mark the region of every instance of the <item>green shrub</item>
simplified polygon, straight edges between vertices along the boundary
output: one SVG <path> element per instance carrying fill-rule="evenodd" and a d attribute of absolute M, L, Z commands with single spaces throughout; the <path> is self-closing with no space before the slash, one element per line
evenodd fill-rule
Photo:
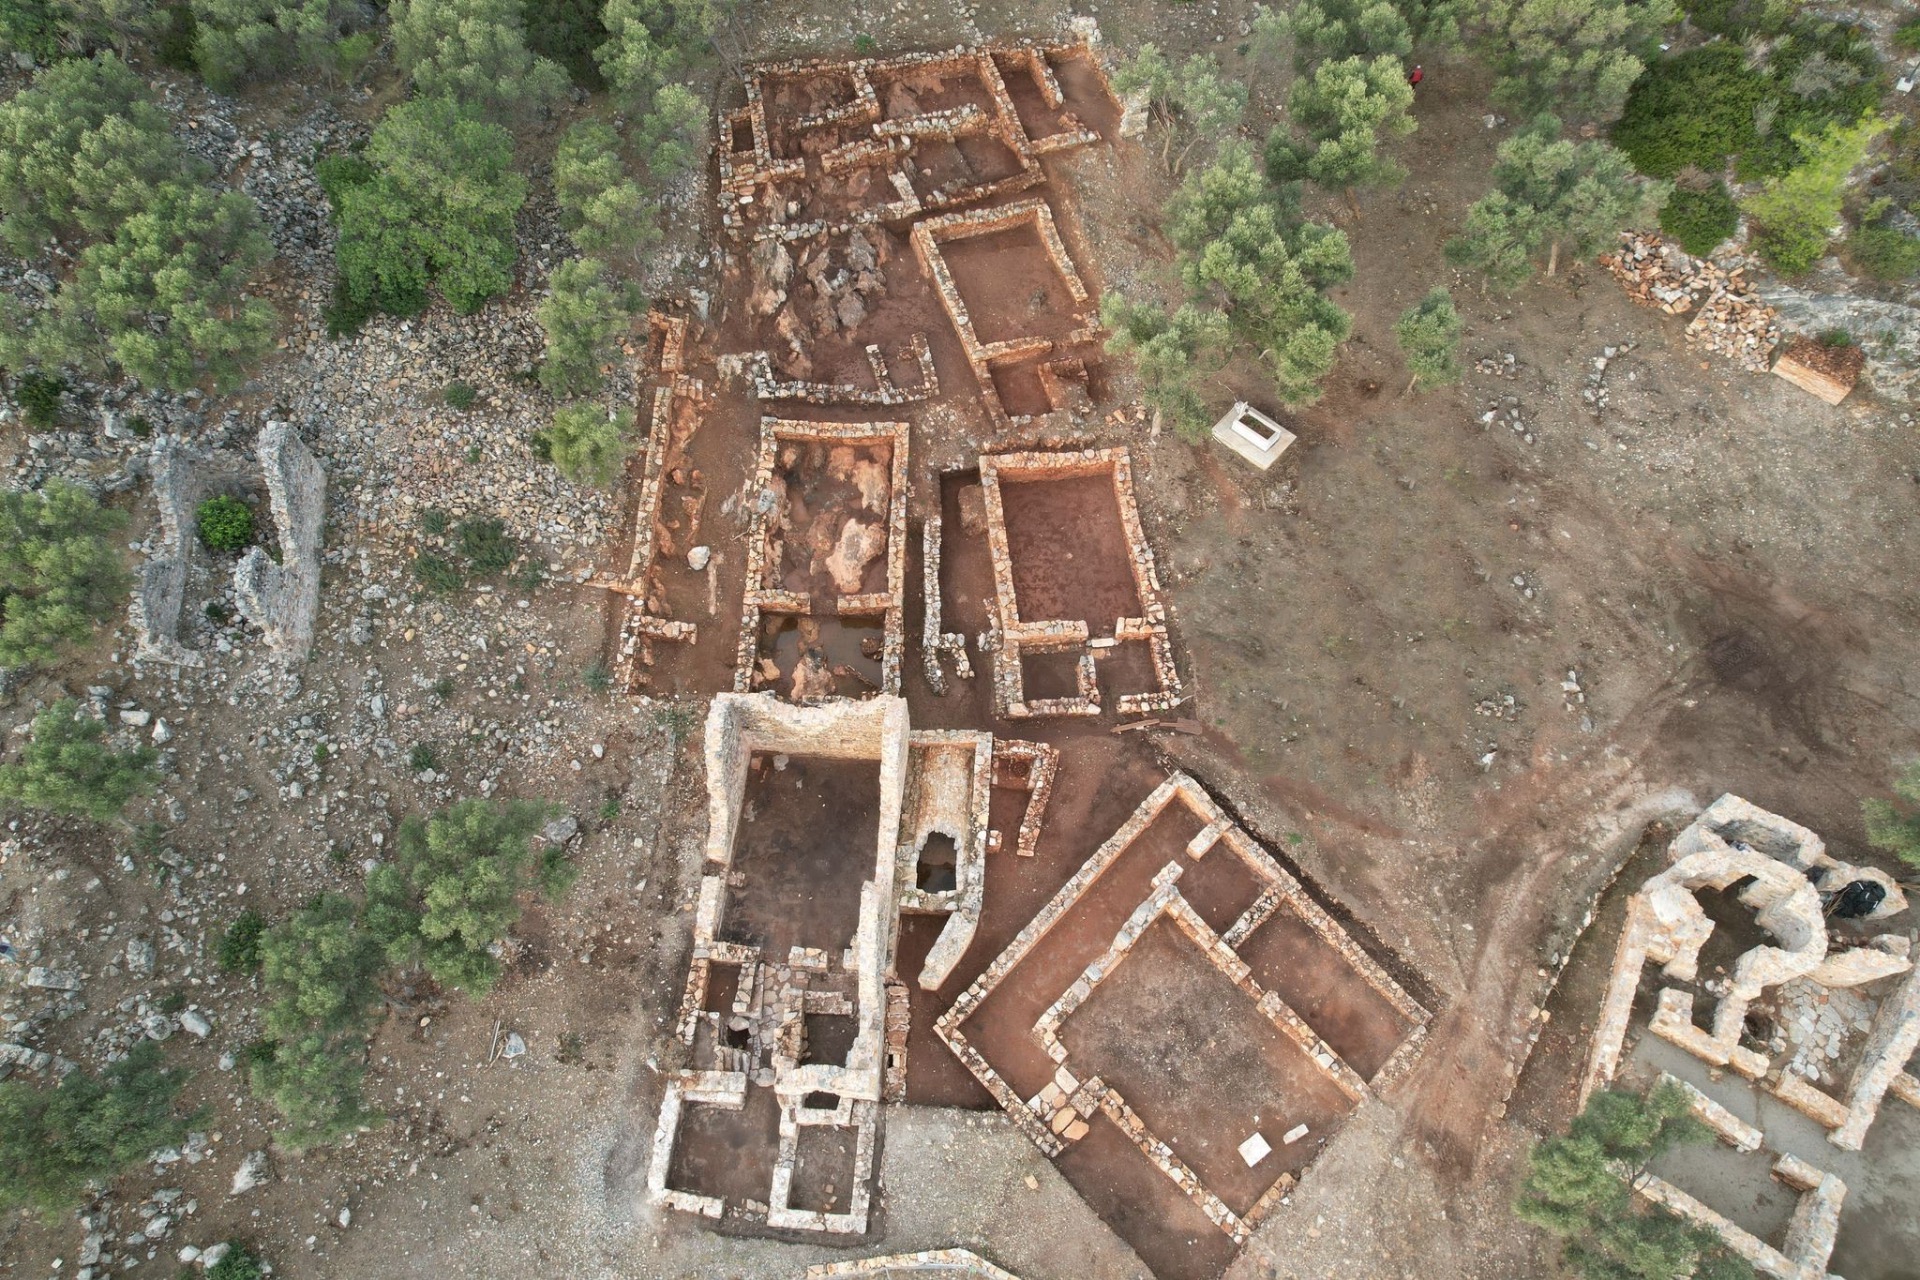
<path fill-rule="evenodd" d="M 107 539 L 125 526 L 125 515 L 100 506 L 83 488 L 56 478 L 36 492 L 0 491 L 0 668 L 53 661 L 65 645 L 86 640 L 94 625 L 116 612 L 128 589 L 129 577 L 117 548 Z"/>
<path fill-rule="evenodd" d="M 261 1021 L 268 1036 L 285 1043 L 314 1030 L 328 1034 L 351 1030 L 363 1030 L 379 998 L 375 982 L 383 967 L 380 943 L 361 926 L 356 905 L 342 894 L 323 893 L 263 934 L 261 945 L 262 973 L 268 999 Z"/>
<path fill-rule="evenodd" d="M 1905 53 L 1920 53 L 1920 19 L 1916 19 L 1903 24 L 1895 30 L 1892 39 L 1895 48 Z"/>
<path fill-rule="evenodd" d="M 1894 801 L 1878 798 L 1863 801 L 1863 811 L 1869 840 L 1875 847 L 1893 855 L 1909 866 L 1920 869 L 1920 760 L 1909 764 L 1893 784 Z"/>
<path fill-rule="evenodd" d="M 422 743 L 414 746 L 409 753 L 409 770 L 415 774 L 436 768 L 436 756 L 433 748 L 430 744 Z"/>
<path fill-rule="evenodd" d="M 1920 270 L 1920 239 L 1889 225 L 1863 226 L 1853 232 L 1845 244 L 1847 257 L 1859 273 L 1879 282 L 1898 282 L 1912 279 Z"/>
<path fill-rule="evenodd" d="M 57 425 L 63 400 L 70 386 L 65 378 L 36 371 L 27 371 L 15 380 L 14 393 L 15 401 L 23 410 L 30 425 L 43 431 Z"/>
<path fill-rule="evenodd" d="M 477 400 L 477 389 L 471 384 L 464 381 L 454 381 L 446 386 L 443 393 L 445 403 L 456 410 L 463 411 L 470 409 Z"/>
<path fill-rule="evenodd" d="M 506 532 L 503 522 L 496 518 L 465 520 L 454 531 L 460 551 L 466 558 L 473 573 L 480 576 L 490 576 L 508 569 L 520 553 L 519 542 Z"/>
<path fill-rule="evenodd" d="M 1830 328 L 1820 332 L 1815 339 L 1820 345 L 1830 348 L 1844 348 L 1854 345 L 1854 340 L 1852 336 L 1847 330 L 1840 328 Z"/>
<path fill-rule="evenodd" d="M 445 534 L 450 526 L 450 516 L 445 510 L 437 507 L 428 507 L 421 512 L 420 523 L 423 531 L 432 536 L 438 537 Z"/>
<path fill-rule="evenodd" d="M 563 895 L 578 873 L 559 848 L 547 845 L 536 855 L 532 838 L 553 813 L 552 806 L 536 802 L 469 799 L 430 819 L 410 818 L 399 829 L 393 862 L 376 868 L 368 877 L 367 927 L 384 941 L 391 963 L 422 966 L 438 983 L 481 995 L 492 989 L 501 968 L 491 949 L 508 932 L 521 915 L 520 893 L 536 886 L 551 900 Z"/>
<path fill-rule="evenodd" d="M 259 1280 L 266 1275 L 266 1268 L 262 1259 L 239 1241 L 231 1240 L 227 1242 L 228 1251 L 220 1261 L 206 1271 L 206 1280 Z"/>
<path fill-rule="evenodd" d="M 611 688 L 613 676 L 609 668 L 601 660 L 596 660 L 583 671 L 583 679 L 586 686 L 593 693 L 604 693 Z"/>
<path fill-rule="evenodd" d="M 625 292 L 609 277 L 605 265 L 597 259 L 578 258 L 559 263 L 549 278 L 550 291 L 538 313 L 546 340 L 539 376 L 541 385 L 555 397 L 575 397 L 598 389 L 604 381 L 603 368 L 618 359 L 620 335 L 629 328 L 631 312 Z"/>
<path fill-rule="evenodd" d="M 1723 182 L 1716 181 L 1704 187 L 1677 186 L 1660 212 L 1661 230 L 1678 242 L 1687 253 L 1697 256 L 1705 256 L 1734 233 L 1740 220 L 1738 207 Z"/>
<path fill-rule="evenodd" d="M 443 594 L 457 591 L 465 585 L 465 576 L 459 567 L 444 557 L 428 554 L 419 554 L 412 563 L 412 571 L 417 581 L 428 590 Z"/>
<path fill-rule="evenodd" d="M 30 1207 L 50 1216 L 78 1206 L 90 1182 L 106 1182 L 162 1147 L 182 1141 L 192 1120 L 172 1109 L 186 1072 L 162 1067 L 158 1044 L 143 1039 L 120 1061 L 107 1068 L 101 1078 L 79 1069 L 51 1088 L 14 1080 L 0 1082 L 0 1208 Z"/>
<path fill-rule="evenodd" d="M 201 503 L 197 510 L 196 521 L 200 539 L 208 549 L 217 553 L 239 552 L 252 544 L 255 536 L 255 518 L 252 509 L 245 503 L 230 495 L 218 495 Z"/>
<path fill-rule="evenodd" d="M 264 915 L 252 908 L 246 908 L 226 927 L 216 945 L 216 958 L 221 968 L 228 973 L 250 973 L 258 969 L 262 962 L 262 943 L 267 925 Z"/>
<path fill-rule="evenodd" d="M 614 417 L 598 405 L 584 404 L 564 407 L 556 411 L 552 425 L 544 435 L 548 456 L 561 474 L 574 483 L 585 486 L 606 487 L 618 478 L 631 450 L 626 434 L 632 423 L 632 414 L 624 412 Z"/>
<path fill-rule="evenodd" d="M 1807 271 L 1825 254 L 1833 225 L 1838 221 L 1849 175 L 1864 159 L 1874 139 L 1887 128 L 1884 121 L 1869 116 L 1851 127 L 1832 126 L 1818 136 L 1802 136 L 1796 140 L 1806 158 L 1786 174 L 1770 180 L 1762 191 L 1742 202 L 1753 224 L 1755 245 L 1771 267 L 1790 276 Z"/>
<path fill-rule="evenodd" d="M 1742 48 L 1721 41 L 1656 61 L 1634 86 L 1611 138 L 1644 175 L 1667 178 L 1690 166 L 1711 174 L 1721 172 L 1730 157 L 1748 149 L 1758 140 L 1753 113 L 1770 92 L 1766 77 L 1749 69 Z"/>
<path fill-rule="evenodd" d="M 104 820 L 118 816 L 131 798 L 152 791 L 158 779 L 153 767 L 158 752 L 145 744 L 121 753 L 106 744 L 106 726 L 95 718 L 79 715 L 77 702 L 62 698 L 35 717 L 31 735 L 19 763 L 0 766 L 0 797 L 37 809 Z"/>

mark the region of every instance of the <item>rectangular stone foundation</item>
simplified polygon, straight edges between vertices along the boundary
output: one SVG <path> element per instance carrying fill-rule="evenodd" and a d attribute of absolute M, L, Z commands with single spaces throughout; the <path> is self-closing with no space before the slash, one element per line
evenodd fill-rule
<path fill-rule="evenodd" d="M 1009 719 L 1100 714 L 1101 700 L 1091 669 L 1102 651 L 1124 642 L 1143 641 L 1150 647 L 1155 683 L 1151 690 L 1119 697 L 1115 709 L 1124 716 L 1168 710 L 1185 700 L 1168 629 L 1168 610 L 1158 580 L 1154 556 L 1141 525 L 1133 489 L 1130 455 L 1124 447 L 1053 453 L 982 454 L 980 471 L 994 579 L 997 647 L 993 666 L 996 714 Z M 1143 616 L 1118 620 L 1111 636 L 1091 637 L 1085 622 L 1063 619 L 1041 620 L 1024 616 L 1015 588 L 1013 551 L 1008 537 L 1002 486 L 1004 482 L 1032 483 L 1089 475 L 1110 476 L 1123 528 L 1126 553 Z M 1024 687 L 1022 654 L 1026 652 L 1076 651 L 1086 655 L 1078 696 L 1030 701 Z"/>

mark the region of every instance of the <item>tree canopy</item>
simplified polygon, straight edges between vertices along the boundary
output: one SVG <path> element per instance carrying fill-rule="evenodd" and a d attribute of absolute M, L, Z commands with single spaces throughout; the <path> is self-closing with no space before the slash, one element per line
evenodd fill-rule
<path fill-rule="evenodd" d="M 1266 156 L 1270 173 L 1279 182 L 1307 178 L 1324 187 L 1395 184 L 1405 178 L 1405 168 L 1378 152 L 1383 138 L 1405 137 L 1417 129 L 1409 113 L 1415 95 L 1399 59 L 1381 55 L 1368 61 L 1357 56 L 1320 64 L 1294 82 L 1288 97 L 1288 114 L 1292 124 L 1305 134 L 1301 140 L 1278 128 L 1269 139 Z"/>
<path fill-rule="evenodd" d="M 1384 55 L 1405 60 L 1419 47 L 1445 48 L 1458 43 L 1464 7 L 1460 0 L 1299 0 L 1289 9 L 1258 5 L 1250 23 L 1250 46 L 1258 62 L 1276 62 L 1285 46 L 1291 42 L 1294 69 L 1303 75 L 1319 64 L 1357 56 L 1369 60 Z"/>
<path fill-rule="evenodd" d="M 85 641 L 95 624 L 112 616 L 123 603 L 130 581 L 119 551 L 108 538 L 126 526 L 125 514 L 100 506 L 88 491 L 57 477 L 36 491 L 0 490 L 0 667 L 52 662 L 66 645 Z"/>
<path fill-rule="evenodd" d="M 1351 319 L 1322 292 L 1353 277 L 1352 258 L 1345 234 L 1325 224 L 1303 220 L 1294 193 L 1267 183 L 1249 147 L 1237 141 L 1225 145 L 1211 165 L 1190 175 L 1168 208 L 1168 232 L 1180 254 L 1182 279 L 1194 301 L 1222 309 L 1236 338 L 1249 344 L 1269 364 L 1280 398 L 1288 404 L 1312 403 L 1351 329 Z"/>
<path fill-rule="evenodd" d="M 198 162 L 189 159 L 172 135 L 166 116 L 152 101 L 144 83 L 112 53 L 61 61 L 40 72 L 31 84 L 0 107 L 0 237 L 21 256 L 32 257 L 43 251 L 51 239 L 110 235 L 123 219 L 146 206 L 157 187 L 202 173 Z"/>
<path fill-rule="evenodd" d="M 562 407 L 556 412 L 552 423 L 544 434 L 549 458 L 562 475 L 577 484 L 604 488 L 612 484 L 618 477 L 630 452 L 627 434 L 632 424 L 631 412 L 612 414 L 597 405 L 581 404 Z"/>
<path fill-rule="evenodd" d="M 538 314 L 547 341 L 539 375 L 541 383 L 552 395 L 563 398 L 581 395 L 599 388 L 604 380 L 603 368 L 618 356 L 620 335 L 629 327 L 631 312 L 622 291 L 611 282 L 602 263 L 590 257 L 564 260 L 554 270 L 549 281 L 550 290 Z"/>
<path fill-rule="evenodd" d="M 1531 276 L 1533 256 L 1546 249 L 1552 274 L 1563 246 L 1581 255 L 1593 252 L 1627 225 L 1649 218 L 1666 195 L 1666 187 L 1638 180 L 1624 155 L 1604 142 L 1574 142 L 1560 137 L 1560 121 L 1544 114 L 1497 148 L 1493 191 L 1470 208 L 1464 232 L 1446 246 L 1450 262 L 1481 271 L 1495 284 L 1510 289 Z"/>
<path fill-rule="evenodd" d="M 563 222 L 582 254 L 605 259 L 630 259 L 658 242 L 660 233 L 656 212 L 637 183 L 627 176 L 621 159 L 618 135 L 605 123 L 590 119 L 575 123 L 562 138 L 553 162 L 552 179 Z"/>
<path fill-rule="evenodd" d="M 1657 1157 L 1679 1145 L 1710 1139 L 1710 1131 L 1691 1115 L 1689 1099 L 1678 1085 L 1665 1082 L 1644 1097 L 1619 1089 L 1596 1092 L 1565 1135 L 1537 1143 L 1529 1154 L 1528 1172 L 1514 1207 L 1518 1216 L 1563 1238 L 1563 1261 L 1584 1280 L 1671 1280 L 1681 1276 L 1704 1280 L 1752 1280 L 1753 1272 L 1710 1231 L 1684 1222 L 1659 1206 L 1636 1207 L 1630 1190 Z"/>
<path fill-rule="evenodd" d="M 1461 371 L 1458 357 L 1462 323 L 1449 292 L 1443 287 L 1436 287 L 1418 303 L 1408 308 L 1396 323 L 1394 333 L 1406 360 L 1411 379 L 1409 389 L 1415 385 L 1435 386 L 1458 381 Z"/>
<path fill-rule="evenodd" d="M 31 808 L 89 817 L 100 822 L 118 816 L 133 797 L 152 791 L 158 780 L 153 765 L 158 753 L 144 745 L 121 752 L 106 743 L 106 727 L 98 719 L 80 714 L 77 702 L 62 698 L 37 715 L 19 763 L 0 765 L 0 799 L 12 800 Z"/>
<path fill-rule="evenodd" d="M 1552 109 L 1577 119 L 1611 119 L 1620 114 L 1629 92 L 1657 47 L 1662 29 L 1677 18 L 1672 0 L 1481 0 L 1479 24 L 1485 35 L 1484 45 L 1501 74 L 1494 91 L 1495 101 L 1511 110 L 1529 113 Z"/>
<path fill-rule="evenodd" d="M 511 285 L 516 251 L 513 221 L 528 192 L 525 180 L 512 167 L 512 139 L 503 127 L 483 120 L 448 98 L 417 98 L 391 108 L 374 132 L 364 157 L 335 155 L 321 162 L 318 172 L 339 224 L 337 327 L 349 327 L 375 311 L 407 315 L 425 307 L 429 285 L 437 285 L 457 311 L 468 314 Z"/>
<path fill-rule="evenodd" d="M 1885 120 L 1870 116 L 1852 125 L 1831 125 L 1819 135 L 1796 138 L 1804 159 L 1784 174 L 1768 180 L 1763 189 L 1740 203 L 1754 224 L 1754 243 L 1768 263 L 1786 274 L 1798 274 L 1811 268 L 1825 254 L 1834 227 L 1839 221 L 1850 173 L 1864 160 L 1875 138 L 1889 126 Z"/>
<path fill-rule="evenodd" d="M 1250 90 L 1244 82 L 1225 78 L 1214 58 L 1196 53 L 1180 64 L 1173 64 L 1154 43 L 1143 43 L 1133 58 L 1119 68 L 1113 79 L 1114 89 L 1123 95 L 1143 91 L 1162 134 L 1162 159 L 1171 172 L 1179 172 L 1194 149 L 1215 146 L 1238 127 L 1247 105 Z"/>
<path fill-rule="evenodd" d="M 175 1112 L 175 1100 L 187 1073 L 162 1066 L 159 1044 L 143 1039 L 100 1076 L 76 1069 L 52 1088 L 16 1079 L 0 1082 L 0 1209 L 31 1208 L 49 1216 L 72 1209 L 83 1200 L 89 1183 L 103 1183 L 160 1149 L 181 1142 L 192 1119 Z"/>
<path fill-rule="evenodd" d="M 412 78 L 416 91 L 424 97 L 447 97 L 491 120 L 511 121 L 550 106 L 567 92 L 567 74 L 548 58 L 536 56 L 527 46 L 521 0 L 396 0 L 392 27 L 396 61 Z"/>
<path fill-rule="evenodd" d="M 577 873 L 558 847 L 548 846 L 536 855 L 531 842 L 553 810 L 540 802 L 468 799 L 429 819 L 409 818 L 399 829 L 393 862 L 375 869 L 368 879 L 368 923 L 387 947 L 388 960 L 399 965 L 419 964 L 441 984 L 484 995 L 498 979 L 501 965 L 491 949 L 521 916 L 520 893 L 535 886 L 554 899 L 564 893 Z"/>

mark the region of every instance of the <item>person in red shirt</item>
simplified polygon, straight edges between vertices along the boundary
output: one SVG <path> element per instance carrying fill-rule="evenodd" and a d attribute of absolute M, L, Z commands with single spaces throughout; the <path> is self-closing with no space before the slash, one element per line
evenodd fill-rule
<path fill-rule="evenodd" d="M 1408 78 L 1409 84 L 1417 89 L 1424 79 L 1424 74 L 1423 69 L 1420 65 L 1416 65 L 1412 70 Z"/>

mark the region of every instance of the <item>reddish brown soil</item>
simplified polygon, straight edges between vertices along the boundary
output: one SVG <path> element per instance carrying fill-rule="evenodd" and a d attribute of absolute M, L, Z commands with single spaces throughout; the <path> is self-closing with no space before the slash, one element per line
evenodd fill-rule
<path fill-rule="evenodd" d="M 1116 1089 L 1147 1125 L 1231 1210 L 1245 1214 L 1281 1174 L 1302 1171 L 1354 1105 L 1293 1040 L 1282 1032 L 1169 921 L 1163 918 L 1143 933 L 1133 950 L 1064 1024 L 1060 1035 L 1070 1054 L 1068 1066 L 1083 1079 L 1096 1074 Z M 1274 1146 L 1271 1154 L 1249 1169 L 1236 1147 L 1257 1130 Z M 1304 1122 L 1310 1134 L 1290 1145 L 1282 1145 L 1280 1136 Z"/>
<path fill-rule="evenodd" d="M 784 770 L 772 769 L 767 756 L 758 756 L 748 780 L 731 870 L 742 882 L 730 891 L 720 933 L 726 940 L 761 946 L 769 961 L 782 962 L 791 946 L 818 947 L 835 956 L 851 943 L 858 921 L 860 884 L 873 875 L 879 806 L 879 771 L 875 762 L 817 757 L 792 757 Z"/>
<path fill-rule="evenodd" d="M 1111 478 L 1102 474 L 1053 479 L 1011 481 L 1003 474 L 1000 486 L 1016 596 L 1021 621 L 1032 622 L 1061 619 L 1084 620 L 1095 637 L 1111 635 L 1117 618 L 1140 615 L 1140 602 Z"/>
<path fill-rule="evenodd" d="M 1193 1280 L 1209 1280 L 1224 1273 L 1238 1252 L 1231 1239 L 1221 1231 L 1157 1169 L 1147 1161 L 1118 1127 L 1103 1116 L 1093 1123 L 1087 1136 L 1067 1149 L 1055 1162 L 1075 1188 L 1157 1276 Z"/>
<path fill-rule="evenodd" d="M 803 1125 L 798 1130 L 796 1162 L 789 1200 L 794 1208 L 817 1212 L 846 1212 L 850 1202 L 856 1154 L 856 1133 L 850 1129 L 829 1126 Z"/>
<path fill-rule="evenodd" d="M 1224 934 L 1258 897 L 1264 884 L 1223 843 L 1216 845 L 1197 861 L 1189 859 L 1182 862 L 1183 873 L 1178 882 L 1178 890 L 1216 934 Z"/>
<path fill-rule="evenodd" d="M 987 234 L 943 241 L 938 247 L 965 304 L 974 333 L 983 345 L 1036 336 L 1060 340 L 1083 322 L 1065 281 L 1043 244 L 1038 228 L 1030 223 Z"/>
<path fill-rule="evenodd" d="M 751 1198 L 765 1198 L 778 1152 L 779 1102 L 771 1089 L 749 1088 L 744 1106 L 739 1111 L 698 1103 L 685 1103 L 666 1184 L 672 1189 L 718 1197 L 732 1203 Z"/>
<path fill-rule="evenodd" d="M 1284 905 L 1236 949 L 1251 970 L 1255 981 L 1275 992 L 1363 1077 L 1371 1079 L 1413 1028 L 1345 960 L 1289 907 Z"/>

